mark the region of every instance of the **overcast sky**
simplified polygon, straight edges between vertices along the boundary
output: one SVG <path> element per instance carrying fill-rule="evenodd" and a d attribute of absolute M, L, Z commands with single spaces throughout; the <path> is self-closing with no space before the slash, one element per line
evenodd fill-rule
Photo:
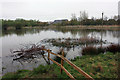
<path fill-rule="evenodd" d="M 101 17 L 101 13 L 104 12 L 104 15 L 108 16 L 110 19 L 110 17 L 118 14 L 118 1 L 120 1 L 120 0 L 0 0 L 0 18 L 5 19 L 14 19 L 19 18 L 30 19 L 34 19 L 42 21 L 52 21 L 58 19 L 70 19 L 72 13 L 75 13 L 78 18 L 80 11 L 84 11 L 84 10 L 88 12 L 89 18 L 91 18 L 93 16 L 99 18 Z"/>

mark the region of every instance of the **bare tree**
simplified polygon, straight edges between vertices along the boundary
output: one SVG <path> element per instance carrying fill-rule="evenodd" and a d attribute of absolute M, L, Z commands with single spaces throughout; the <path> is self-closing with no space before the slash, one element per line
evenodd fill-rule
<path fill-rule="evenodd" d="M 72 16 L 71 19 L 72 20 L 77 20 L 76 14 L 74 13 L 70 16 Z"/>
<path fill-rule="evenodd" d="M 85 11 L 81 12 L 83 11 L 80 11 L 80 17 L 77 19 L 80 21 L 87 20 L 88 18 L 88 13 Z"/>
<path fill-rule="evenodd" d="M 103 20 L 106 21 L 108 20 L 108 17 L 106 16 L 104 16 Z"/>
<path fill-rule="evenodd" d="M 116 22 L 118 20 L 118 16 L 115 15 L 113 18 Z"/>

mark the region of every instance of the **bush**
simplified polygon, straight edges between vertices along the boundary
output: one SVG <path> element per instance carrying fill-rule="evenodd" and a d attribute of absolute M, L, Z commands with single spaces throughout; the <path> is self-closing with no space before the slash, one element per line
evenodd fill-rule
<path fill-rule="evenodd" d="M 118 44 L 111 44 L 113 45 L 109 45 L 107 48 L 107 51 L 115 53 L 118 52 L 120 52 L 120 45 Z"/>
<path fill-rule="evenodd" d="M 43 73 L 46 73 L 48 71 L 49 67 L 50 66 L 46 66 L 40 65 L 39 67 L 35 68 L 34 67 L 33 74 Z"/>
<path fill-rule="evenodd" d="M 97 50 L 98 53 L 104 53 L 106 51 L 106 47 L 98 47 Z"/>
<path fill-rule="evenodd" d="M 114 44 L 110 45 L 106 47 L 97 47 L 97 48 L 92 46 L 86 47 L 82 49 L 82 55 L 95 55 L 106 52 L 110 52 L 115 53 L 120 52 L 120 45 L 118 44 Z"/>
<path fill-rule="evenodd" d="M 15 26 L 16 30 L 19 29 L 23 28 L 22 27 L 22 23 L 16 23 Z"/>
<path fill-rule="evenodd" d="M 97 55 L 98 54 L 97 49 L 96 47 L 90 46 L 88 47 L 86 47 L 82 49 L 82 55 Z"/>
<path fill-rule="evenodd" d="M 29 70 L 23 70 L 25 69 L 21 70 L 18 70 L 17 73 L 19 73 L 30 72 Z"/>

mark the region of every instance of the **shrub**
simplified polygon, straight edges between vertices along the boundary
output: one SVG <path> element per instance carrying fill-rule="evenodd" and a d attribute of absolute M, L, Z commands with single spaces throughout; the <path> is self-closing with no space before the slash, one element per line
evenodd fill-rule
<path fill-rule="evenodd" d="M 106 47 L 97 47 L 97 48 L 92 46 L 86 47 L 82 49 L 82 55 L 95 55 L 106 52 L 110 52 L 115 53 L 120 52 L 120 45 L 118 44 L 114 44 L 110 45 Z"/>
<path fill-rule="evenodd" d="M 106 47 L 98 47 L 97 50 L 98 53 L 104 53 L 106 51 Z"/>
<path fill-rule="evenodd" d="M 25 69 L 21 70 L 18 70 L 17 73 L 20 74 L 18 73 L 30 72 L 29 70 L 23 70 Z"/>
<path fill-rule="evenodd" d="M 86 47 L 82 49 L 82 55 L 94 55 L 98 54 L 97 49 L 96 47 L 90 46 L 88 47 Z"/>
<path fill-rule="evenodd" d="M 118 52 L 120 52 L 120 45 L 118 44 L 111 44 L 113 45 L 109 45 L 107 48 L 107 51 L 115 53 Z"/>
<path fill-rule="evenodd" d="M 33 74 L 44 73 L 46 73 L 48 71 L 49 67 L 47 66 L 40 65 L 39 67 L 33 69 Z"/>
<path fill-rule="evenodd" d="M 57 56 L 56 56 L 54 60 L 59 63 L 61 63 L 61 58 Z M 66 54 L 64 51 L 64 56 L 65 58 Z M 62 55 L 60 51 L 58 54 L 61 55 Z"/>

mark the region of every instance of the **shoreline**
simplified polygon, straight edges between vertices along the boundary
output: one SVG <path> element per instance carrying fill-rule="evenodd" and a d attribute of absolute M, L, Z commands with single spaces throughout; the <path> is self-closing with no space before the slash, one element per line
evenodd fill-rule
<path fill-rule="evenodd" d="M 104 26 L 100 25 L 93 26 L 91 25 L 86 26 L 84 25 L 76 25 L 72 26 L 56 26 L 50 27 L 48 28 L 54 29 L 54 28 L 67 29 L 92 29 L 105 30 L 120 30 L 120 25 L 102 25 Z"/>
<path fill-rule="evenodd" d="M 23 27 L 20 29 L 17 30 L 25 29 L 32 29 L 37 28 L 41 29 L 39 28 L 44 29 L 54 29 L 58 28 L 63 29 L 92 29 L 105 30 L 120 30 L 120 25 L 102 25 L 104 26 L 100 25 L 86 25 L 88 26 L 84 25 L 80 25 L 66 26 L 57 26 L 52 25 L 48 26 L 37 26 L 33 27 L 29 26 L 27 27 Z M 14 27 L 9 27 L 7 28 L 9 29 L 3 31 L 12 30 L 16 30 Z"/>

